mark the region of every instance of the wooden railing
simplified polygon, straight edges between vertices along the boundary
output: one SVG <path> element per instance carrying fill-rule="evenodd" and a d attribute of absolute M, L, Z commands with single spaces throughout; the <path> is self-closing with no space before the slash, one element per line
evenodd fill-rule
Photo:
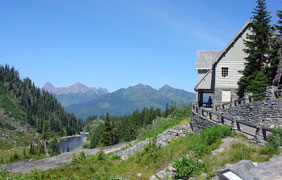
<path fill-rule="evenodd" d="M 250 136 L 254 137 L 255 140 L 259 141 L 259 137 L 263 137 L 263 140 L 267 140 L 267 133 L 272 133 L 273 131 L 271 128 L 251 123 L 252 122 L 237 120 L 232 117 L 224 115 L 222 112 L 218 112 L 219 109 L 224 109 L 228 107 L 230 108 L 236 106 L 234 107 L 241 105 L 245 105 L 254 101 L 254 97 L 255 98 L 267 95 L 265 91 L 264 93 L 262 93 L 245 97 L 225 103 L 222 104 L 217 106 L 213 106 L 215 111 L 213 111 L 197 106 L 197 104 L 192 104 L 192 114 L 196 114 L 201 116 L 203 118 L 215 124 L 218 124 L 223 125 L 229 127 L 231 131 L 235 131 L 244 134 L 242 135 Z M 274 93 L 277 99 L 278 98 L 282 95 L 282 89 L 277 89 Z"/>
<path fill-rule="evenodd" d="M 229 102 L 223 103 L 220 105 L 215 106 L 214 110 L 215 109 L 216 110 L 220 109 L 224 109 L 228 107 L 230 108 L 235 106 L 235 107 L 239 105 L 244 105 L 248 103 L 252 103 L 250 102 L 254 101 L 254 98 L 264 96 L 266 95 L 266 92 L 265 92 L 263 93 L 262 93 L 245 97 L 235 100 Z M 278 94 L 276 93 L 281 93 L 282 91 L 280 90 L 278 90 L 274 93 Z"/>
<path fill-rule="evenodd" d="M 246 136 L 252 136 L 258 143 L 260 138 L 260 136 L 263 140 L 267 140 L 267 133 L 273 132 L 272 131 L 272 129 L 264 126 L 260 126 L 246 121 L 237 120 L 232 117 L 224 115 L 223 113 L 219 113 L 201 108 L 194 107 L 196 111 L 191 112 L 198 115 L 199 115 L 203 118 L 215 124 L 223 125 L 229 127 L 232 132 L 238 132 Z"/>
<path fill-rule="evenodd" d="M 231 131 L 234 131 L 242 133 L 243 135 L 250 136 L 254 137 L 255 140 L 259 141 L 259 137 L 262 137 L 264 141 L 265 140 L 267 139 L 267 133 L 270 133 L 274 131 L 270 128 L 251 123 L 252 122 L 237 120 L 232 117 L 227 116 L 222 113 L 217 112 L 217 110 L 222 109 L 220 108 L 225 109 L 227 107 L 231 107 L 240 105 L 244 105 L 252 102 L 254 98 L 267 95 L 266 94 L 266 92 L 258 94 L 254 95 L 253 95 L 236 100 L 234 100 L 230 102 L 224 103 L 218 106 L 215 106 L 215 111 L 207 110 L 208 109 L 198 107 L 196 104 L 192 104 L 192 113 L 200 115 L 203 118 L 215 124 L 220 124 L 229 127 Z M 274 92 L 276 97 L 278 98 L 282 93 L 282 89 L 280 89 Z"/>

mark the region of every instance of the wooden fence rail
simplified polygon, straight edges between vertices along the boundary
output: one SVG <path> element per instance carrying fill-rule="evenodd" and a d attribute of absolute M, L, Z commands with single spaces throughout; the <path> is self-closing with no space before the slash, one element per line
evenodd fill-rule
<path fill-rule="evenodd" d="M 246 121 L 236 120 L 232 117 L 224 115 L 221 113 L 219 113 L 205 109 L 197 107 L 193 107 L 193 109 L 192 113 L 195 114 L 199 115 L 206 120 L 215 124 L 223 125 L 229 127 L 232 132 L 238 132 L 244 135 L 248 136 L 252 136 L 257 142 L 261 141 L 259 139 L 261 136 L 263 140 L 267 140 L 267 134 L 268 132 L 272 132 L 274 131 L 270 128 L 264 126 L 260 126 Z M 243 126 L 247 127 L 245 128 L 241 127 Z"/>

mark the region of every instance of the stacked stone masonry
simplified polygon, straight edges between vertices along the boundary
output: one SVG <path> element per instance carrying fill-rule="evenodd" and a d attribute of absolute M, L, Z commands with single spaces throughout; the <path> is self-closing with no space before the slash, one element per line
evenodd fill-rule
<path fill-rule="evenodd" d="M 273 128 L 277 126 L 282 126 L 282 97 L 279 98 L 275 92 L 277 91 L 277 87 L 269 86 L 267 89 L 266 94 L 263 101 L 254 101 L 248 102 L 248 100 L 244 103 L 234 106 L 234 103 L 230 106 L 227 105 L 225 108 L 221 108 L 218 110 L 213 110 L 218 113 L 226 116 L 231 117 L 236 120 L 246 121 L 258 126 L 262 126 L 266 127 Z M 201 115 L 197 113 L 193 112 L 191 115 L 191 126 L 194 132 L 198 132 L 207 127 L 214 125 L 215 124 L 207 120 L 207 119 Z"/>
<path fill-rule="evenodd" d="M 190 125 L 187 123 L 182 123 L 184 124 L 180 124 L 172 128 L 169 128 L 163 132 L 157 135 L 156 140 L 156 144 L 162 146 L 164 146 L 168 144 L 173 140 L 179 137 L 184 137 L 187 133 L 191 132 Z M 144 148 L 144 146 L 148 144 L 148 143 L 153 140 L 148 138 L 144 140 L 139 142 L 139 143 L 133 145 L 133 146 L 126 148 L 128 149 L 121 150 L 115 153 L 115 155 L 121 156 L 121 159 L 124 160 L 128 159 L 128 157 L 137 153 L 137 152 L 141 152 Z"/>

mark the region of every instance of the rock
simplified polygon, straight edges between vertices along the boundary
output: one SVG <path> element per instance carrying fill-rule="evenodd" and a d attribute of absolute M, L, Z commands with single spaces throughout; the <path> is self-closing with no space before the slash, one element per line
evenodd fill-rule
<path fill-rule="evenodd" d="M 153 175 L 147 180 L 158 180 L 158 178 L 154 175 Z"/>
<path fill-rule="evenodd" d="M 206 179 L 207 178 L 207 174 L 206 173 L 202 173 L 201 176 L 201 178 Z"/>
<path fill-rule="evenodd" d="M 169 128 L 157 135 L 156 140 L 156 144 L 161 146 L 165 146 L 171 142 L 173 140 L 179 137 L 183 137 L 184 136 L 189 132 L 191 132 L 190 127 L 191 126 L 187 123 L 188 124 L 180 124 L 172 128 Z M 148 138 L 138 143 L 127 149 L 118 151 L 118 152 L 113 155 L 116 155 L 121 156 L 121 160 L 125 160 L 128 159 L 129 156 L 136 154 L 136 152 L 140 152 L 143 150 L 144 146 L 148 144 L 152 139 L 148 139 Z"/>
<path fill-rule="evenodd" d="M 196 177 L 191 177 L 187 180 L 198 180 L 198 178 Z"/>
<path fill-rule="evenodd" d="M 168 171 L 172 172 L 176 172 L 176 169 L 171 165 L 173 164 L 169 164 L 168 167 Z"/>
<path fill-rule="evenodd" d="M 251 168 L 255 167 L 253 163 L 251 162 L 253 161 L 247 160 L 241 160 L 241 161 L 235 164 L 229 168 L 231 170 L 237 174 L 242 174 L 248 172 Z"/>
<path fill-rule="evenodd" d="M 156 176 L 156 177 L 160 179 L 165 179 L 167 177 L 167 173 L 164 171 L 160 171 L 154 175 Z"/>
<path fill-rule="evenodd" d="M 216 176 L 211 179 L 209 180 L 218 180 L 218 176 Z"/>

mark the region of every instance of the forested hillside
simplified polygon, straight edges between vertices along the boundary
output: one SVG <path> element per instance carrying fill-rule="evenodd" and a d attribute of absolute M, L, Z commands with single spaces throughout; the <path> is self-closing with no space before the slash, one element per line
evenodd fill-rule
<path fill-rule="evenodd" d="M 178 104 L 186 103 L 189 104 L 195 100 L 195 93 L 188 92 L 183 90 L 173 88 L 166 85 L 158 90 L 151 87 L 147 85 L 139 84 L 138 85 L 120 89 L 112 93 L 107 94 L 100 97 L 94 100 L 84 103 L 74 105 L 66 107 L 66 111 L 74 113 L 77 117 L 86 118 L 91 115 L 98 115 L 105 114 L 108 112 L 112 115 L 117 116 L 121 116 L 130 114 L 137 109 L 142 109 L 145 107 L 149 108 L 152 106 L 155 108 L 165 109 L 167 102 L 170 106 L 174 101 Z"/>
<path fill-rule="evenodd" d="M 18 71 L 16 71 L 14 67 L 0 65 L 0 84 L 1 94 L 3 97 L 0 102 L 0 108 L 3 109 L 4 113 L 7 114 L 17 121 L 21 120 L 21 124 L 27 123 L 34 127 L 37 131 L 37 132 L 41 133 L 43 129 L 43 125 L 51 131 L 55 132 L 60 135 L 70 135 L 79 133 L 82 129 L 83 124 L 82 120 L 78 119 L 72 114 L 66 113 L 62 107 L 57 101 L 55 97 L 47 92 L 35 86 L 35 84 L 28 78 L 21 79 Z M 7 103 L 7 99 L 13 100 L 13 104 Z M 1 118 L 1 123 L 3 120 Z"/>
<path fill-rule="evenodd" d="M 169 127 L 174 126 L 185 118 L 189 117 L 191 110 L 191 105 L 187 105 L 183 104 L 178 108 L 175 102 L 169 107 L 167 103 L 165 110 L 163 111 L 159 108 L 154 109 L 153 107 L 149 108 L 144 108 L 141 110 L 136 109 L 132 114 L 123 116 L 112 116 L 108 113 L 99 117 L 95 116 L 89 116 L 86 121 L 85 129 L 91 133 L 88 138 L 90 141 L 90 148 L 101 146 L 107 146 L 115 144 L 122 142 L 134 140 L 138 137 L 142 138 L 144 134 L 156 135 Z M 149 133 L 152 128 L 149 126 L 158 127 L 157 129 Z"/>

